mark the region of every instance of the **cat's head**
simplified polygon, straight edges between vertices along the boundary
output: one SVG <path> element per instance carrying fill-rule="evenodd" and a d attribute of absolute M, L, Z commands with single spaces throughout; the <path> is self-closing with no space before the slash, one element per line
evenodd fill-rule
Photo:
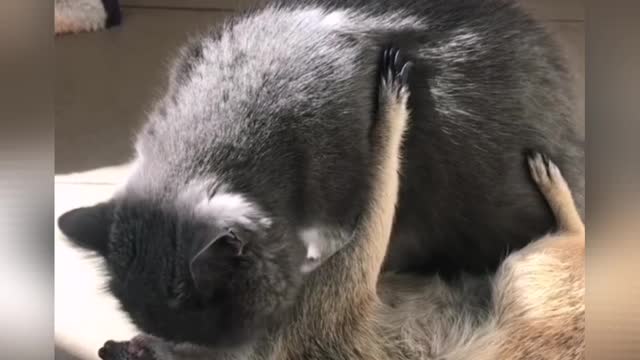
<path fill-rule="evenodd" d="M 62 215 L 58 220 L 59 229 L 75 244 L 104 258 L 108 274 L 110 291 L 119 301 L 122 308 L 142 331 L 172 341 L 219 347 L 233 347 L 247 343 L 283 319 L 300 289 L 307 259 L 307 250 L 290 226 L 281 220 L 271 217 L 244 196 L 234 193 L 204 189 L 184 192 L 174 197 L 152 197 L 120 193 L 109 201 L 90 207 L 74 209 Z"/>

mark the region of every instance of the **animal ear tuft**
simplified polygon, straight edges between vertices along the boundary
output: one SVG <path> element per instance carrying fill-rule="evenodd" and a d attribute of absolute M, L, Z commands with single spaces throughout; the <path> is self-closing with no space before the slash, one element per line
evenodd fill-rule
<path fill-rule="evenodd" d="M 113 217 L 113 205 L 109 202 L 105 202 L 89 207 L 76 208 L 65 213 L 58 218 L 58 226 L 62 233 L 66 236 L 76 245 L 88 250 L 94 251 L 103 256 L 107 254 L 107 246 L 109 239 L 110 229 Z"/>
<path fill-rule="evenodd" d="M 215 291 L 225 287 L 225 283 L 229 280 L 227 274 L 232 271 L 232 267 L 235 260 L 243 256 L 244 242 L 240 239 L 232 232 L 226 232 L 205 243 L 203 247 L 196 252 L 190 262 L 190 269 L 193 281 L 200 294 L 205 297 L 209 297 L 213 295 Z"/>

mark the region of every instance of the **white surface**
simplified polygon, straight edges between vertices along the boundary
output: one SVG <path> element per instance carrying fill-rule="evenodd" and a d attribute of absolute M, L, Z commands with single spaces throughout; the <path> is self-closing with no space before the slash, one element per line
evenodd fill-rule
<path fill-rule="evenodd" d="M 55 226 L 55 342 L 85 359 L 98 359 L 97 351 L 107 339 L 125 340 L 135 335 L 135 329 L 119 309 L 115 299 L 104 290 L 105 282 L 101 267 L 101 260 L 87 255 L 88 253 L 71 246 L 67 240 Z M 99 169 L 87 172 L 55 177 L 55 220 L 63 213 L 77 207 L 91 205 L 109 198 L 120 180 L 126 173 L 126 166 Z"/>

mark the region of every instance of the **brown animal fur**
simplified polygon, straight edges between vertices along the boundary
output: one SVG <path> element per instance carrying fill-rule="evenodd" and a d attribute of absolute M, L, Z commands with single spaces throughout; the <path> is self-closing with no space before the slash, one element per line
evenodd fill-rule
<path fill-rule="evenodd" d="M 469 359 L 471 354 L 476 359 L 583 359 L 585 349 L 585 312 L 584 297 L 585 285 L 584 268 L 585 246 L 585 228 L 576 208 L 569 188 L 560 171 L 554 163 L 537 154 L 528 160 L 532 176 L 547 200 L 556 218 L 558 227 L 557 232 L 544 237 L 508 257 L 501 267 L 496 277 L 493 289 L 494 307 L 491 320 L 483 327 L 469 344 L 453 351 L 448 359 Z"/>
<path fill-rule="evenodd" d="M 508 256 L 494 278 L 463 278 L 457 286 L 448 285 L 436 277 L 430 278 L 391 274 L 379 275 L 389 240 L 397 198 L 401 140 L 409 115 L 407 104 L 408 90 L 404 87 L 398 89 L 397 79 L 387 78 L 381 85 L 382 115 L 372 132 L 379 154 L 373 197 L 351 242 L 310 275 L 288 326 L 248 348 L 230 353 L 184 345 L 171 345 L 151 337 L 143 336 L 127 344 L 147 355 L 135 359 L 179 360 L 188 359 L 276 359 L 280 360 L 319 359 L 443 359 L 454 360 L 481 359 L 580 359 L 584 357 L 584 226 L 574 204 L 571 193 L 558 168 L 539 154 L 529 159 L 532 176 L 554 212 L 558 223 L 557 231 Z"/>

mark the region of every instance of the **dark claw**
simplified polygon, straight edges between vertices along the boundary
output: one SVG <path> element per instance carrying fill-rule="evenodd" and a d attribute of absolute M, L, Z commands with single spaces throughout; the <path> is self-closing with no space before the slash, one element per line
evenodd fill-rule
<path fill-rule="evenodd" d="M 414 63 L 410 62 L 406 62 L 402 68 L 400 74 L 401 80 L 401 84 L 404 86 L 408 85 L 410 71 Z"/>
<path fill-rule="evenodd" d="M 381 64 L 382 66 L 381 71 L 381 75 L 383 78 L 382 82 L 389 84 L 397 92 L 396 95 L 400 95 L 402 89 L 408 85 L 410 72 L 413 65 L 413 63 L 409 61 L 405 61 L 401 55 L 401 51 L 399 49 L 390 47 L 383 50 L 383 58 Z"/>
<path fill-rule="evenodd" d="M 386 48 L 383 52 L 382 70 L 385 72 L 389 71 L 391 76 L 396 76 L 397 64 L 399 60 L 399 53 L 398 49 L 394 48 Z"/>
<path fill-rule="evenodd" d="M 541 159 L 544 165 L 543 169 L 544 173 L 543 175 L 549 178 L 551 177 L 550 171 L 551 161 L 549 157 L 544 153 L 536 150 L 526 150 L 525 152 L 525 156 L 526 156 L 529 162 L 534 161 L 539 158 Z"/>
<path fill-rule="evenodd" d="M 550 160 L 548 156 L 544 153 L 540 153 L 541 156 L 544 164 L 545 164 L 544 169 L 547 176 L 548 177 L 550 177 L 550 169 L 549 171 L 550 164 Z"/>
<path fill-rule="evenodd" d="M 388 70 L 388 56 L 390 49 L 387 48 L 383 50 L 382 61 L 382 71 L 385 71 L 387 68 Z"/>
<path fill-rule="evenodd" d="M 395 54 L 393 63 L 394 65 L 394 70 L 397 70 L 400 66 L 400 53 L 398 49 L 394 49 Z"/>

